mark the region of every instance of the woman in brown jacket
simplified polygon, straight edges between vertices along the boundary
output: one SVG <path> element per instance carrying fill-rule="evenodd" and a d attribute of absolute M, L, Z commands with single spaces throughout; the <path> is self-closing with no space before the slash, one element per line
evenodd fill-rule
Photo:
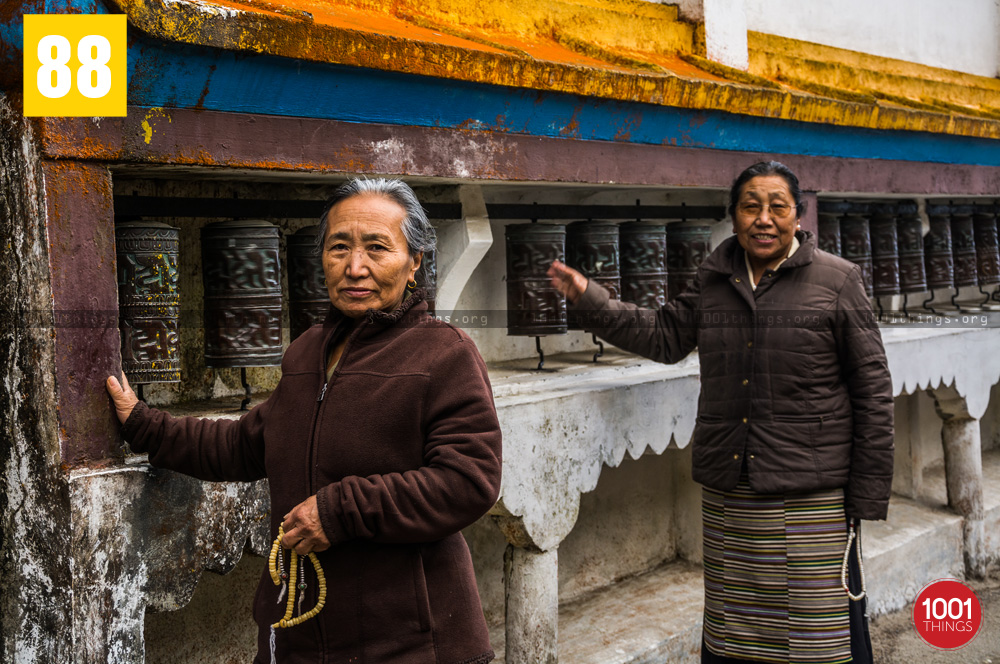
<path fill-rule="evenodd" d="M 460 330 L 428 316 L 422 292 L 412 287 L 423 253 L 433 247 L 431 227 L 412 190 L 399 180 L 352 180 L 337 191 L 321 219 L 323 266 L 332 307 L 326 322 L 310 329 L 292 343 L 283 357 L 281 381 L 270 397 L 238 421 L 176 418 L 138 402 L 127 383 L 108 378 L 108 388 L 132 450 L 148 452 L 150 463 L 212 481 L 270 480 L 272 538 L 283 532 L 283 546 L 302 556 L 314 554 L 324 579 L 304 557 L 298 563 L 306 572 L 275 584 L 268 569 L 263 571 L 252 610 L 259 629 L 257 664 L 355 663 L 376 664 L 483 664 L 493 659 L 469 552 L 460 530 L 482 516 L 497 501 L 501 469 L 501 435 L 485 365 L 472 341 Z M 324 584 L 327 592 L 325 606 L 313 617 L 294 625 L 317 604 Z M 292 555 L 287 549 L 274 562 L 287 574 Z M 301 603 L 286 600 L 295 592 L 304 598 Z M 287 614 L 292 626 L 279 622 Z"/>
<path fill-rule="evenodd" d="M 721 243 L 699 268 L 695 286 L 656 312 L 609 299 L 608 291 L 557 261 L 549 271 L 553 284 L 565 294 L 586 327 L 615 345 L 661 362 L 674 363 L 699 348 L 701 383 L 697 421 L 691 444 L 693 479 L 703 484 L 705 615 L 702 661 L 711 664 L 758 662 L 820 663 L 871 662 L 862 601 L 851 601 L 840 578 L 850 535 L 860 519 L 885 519 L 891 487 L 893 460 L 893 408 L 890 376 L 879 332 L 857 265 L 819 250 L 814 235 L 798 227 L 803 208 L 797 177 L 780 162 L 759 162 L 742 173 L 731 188 L 729 210 L 735 235 Z M 851 576 L 859 577 L 857 547 L 846 562 Z M 861 578 L 850 589 L 857 594 Z"/>

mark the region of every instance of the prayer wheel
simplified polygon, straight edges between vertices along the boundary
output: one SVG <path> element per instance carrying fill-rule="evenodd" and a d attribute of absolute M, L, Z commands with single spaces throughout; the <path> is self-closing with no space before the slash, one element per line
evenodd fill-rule
<path fill-rule="evenodd" d="M 969 205 L 950 205 L 951 217 L 952 247 L 954 259 L 954 287 L 958 287 L 978 285 L 977 255 L 975 241 L 974 225 L 972 216 L 973 206 Z"/>
<path fill-rule="evenodd" d="M 424 251 L 421 264 L 415 274 L 414 279 L 418 288 L 424 289 L 428 306 L 428 313 L 434 316 L 435 312 L 437 283 L 438 279 L 436 261 L 436 248 L 428 251 Z"/>
<path fill-rule="evenodd" d="M 585 276 L 609 290 L 611 299 L 619 299 L 621 290 L 619 239 L 618 225 L 612 223 L 588 220 L 571 223 L 566 228 L 566 264 L 578 270 Z M 584 329 L 583 321 L 570 315 L 568 322 L 568 329 Z"/>
<path fill-rule="evenodd" d="M 897 230 L 899 257 L 900 293 L 912 293 L 927 291 L 927 284 L 924 255 L 924 243 L 922 233 L 922 222 L 918 214 L 918 207 L 916 203 L 906 202 L 898 205 Z"/>
<path fill-rule="evenodd" d="M 282 301 L 279 254 L 279 229 L 264 220 L 233 220 L 209 224 L 202 229 L 203 276 L 205 295 L 205 358 L 207 367 L 251 367 L 280 365 L 282 352 L 281 333 L 281 315 Z"/>
<path fill-rule="evenodd" d="M 140 221 L 118 223 L 115 228 L 119 309 L 119 324 L 122 346 L 122 371 L 136 384 L 180 381 L 180 359 L 178 350 L 180 301 L 178 287 L 179 230 L 163 223 Z"/>
<path fill-rule="evenodd" d="M 989 205 L 975 205 L 973 212 L 973 216 L 977 262 L 978 280 L 980 287 L 1000 283 L 1000 242 L 998 242 L 997 213 L 997 207 L 994 203 Z"/>
<path fill-rule="evenodd" d="M 818 206 L 818 248 L 831 254 L 838 256 L 842 256 L 842 244 L 840 224 L 840 220 L 850 207 L 850 203 L 839 201 L 819 201 Z"/>
<path fill-rule="evenodd" d="M 927 285 L 931 290 L 944 289 L 950 289 L 954 287 L 954 259 L 952 251 L 952 243 L 950 213 L 949 206 L 945 205 L 928 205 L 926 209 L 930 225 L 929 231 L 924 237 L 925 263 L 926 267 Z"/>
<path fill-rule="evenodd" d="M 710 243 L 711 229 L 707 224 L 692 222 L 682 222 L 669 225 L 667 229 L 667 249 L 668 299 L 672 300 L 690 288 L 695 281 L 698 267 L 710 253 Z"/>
<path fill-rule="evenodd" d="M 870 236 L 869 209 L 868 204 L 858 203 L 850 203 L 840 222 L 842 245 L 842 256 L 860 266 L 866 293 L 870 296 L 874 294 L 873 279 L 872 249 Z"/>
<path fill-rule="evenodd" d="M 301 229 L 287 238 L 286 250 L 287 254 L 289 297 L 289 320 L 292 341 L 309 328 L 324 321 L 331 307 L 330 299 L 322 266 L 322 256 L 318 236 L 320 227 L 316 225 Z"/>
<path fill-rule="evenodd" d="M 508 314 L 508 335 L 521 336 L 541 336 L 567 333 L 566 299 L 552 285 L 546 272 L 554 260 L 564 261 L 566 232 L 565 224 L 510 224 L 505 229 Z"/>
<path fill-rule="evenodd" d="M 900 280 L 897 217 L 897 205 L 890 203 L 872 203 L 870 207 L 870 223 L 873 271 L 873 292 L 875 296 L 884 296 L 900 294 Z"/>
<path fill-rule="evenodd" d="M 639 222 L 629 222 L 620 225 L 621 277 L 621 299 L 647 309 L 658 309 L 665 305 L 667 300 L 666 246 L 666 225 L 646 225 Z"/>

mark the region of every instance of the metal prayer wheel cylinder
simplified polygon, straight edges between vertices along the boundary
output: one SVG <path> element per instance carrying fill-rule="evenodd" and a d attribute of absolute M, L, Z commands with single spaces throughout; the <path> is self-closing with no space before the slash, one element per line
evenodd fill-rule
<path fill-rule="evenodd" d="M 972 215 L 973 209 L 972 205 L 950 205 L 951 215 L 952 247 L 954 259 L 954 286 L 958 287 L 978 285 L 977 255 L 975 242 L 974 225 Z"/>
<path fill-rule="evenodd" d="M 280 365 L 282 352 L 281 333 L 281 315 L 282 297 L 280 280 L 279 231 L 277 227 L 263 220 L 234 220 L 209 224 L 202 229 L 202 244 L 205 320 L 205 358 L 207 367 L 251 367 Z"/>
<path fill-rule="evenodd" d="M 842 256 L 842 243 L 840 223 L 841 218 L 850 209 L 851 203 L 839 201 L 820 201 L 818 205 L 818 248 L 831 254 L 838 256 Z"/>
<path fill-rule="evenodd" d="M 954 287 L 954 259 L 952 251 L 952 242 L 950 212 L 949 205 L 928 205 L 926 209 L 930 225 L 929 231 L 924 237 L 925 262 L 927 277 L 927 287 L 933 290 L 940 289 L 949 289 Z"/>
<path fill-rule="evenodd" d="M 672 300 L 685 291 L 695 282 L 698 267 L 710 253 L 710 242 L 711 230 L 709 226 L 701 223 L 682 222 L 669 225 L 667 229 L 667 249 L 668 299 Z"/>
<path fill-rule="evenodd" d="M 323 270 L 321 249 L 318 239 L 319 225 L 304 228 L 287 237 L 286 247 L 289 293 L 289 321 L 292 341 L 309 328 L 324 321 L 330 309 L 331 304 Z"/>
<path fill-rule="evenodd" d="M 121 336 L 122 370 L 136 384 L 180 381 L 180 359 L 178 350 L 180 301 L 178 287 L 179 229 L 156 222 L 133 221 L 117 224 L 115 228 L 119 309 L 119 325 Z"/>
<path fill-rule="evenodd" d="M 666 225 L 647 225 L 637 222 L 628 222 L 619 226 L 620 238 L 621 270 L 621 299 L 647 309 L 659 309 L 667 303 L 666 241 Z"/>
<path fill-rule="evenodd" d="M 505 228 L 508 316 L 508 335 L 523 336 L 541 336 L 567 333 L 567 314 L 565 297 L 552 287 L 546 272 L 554 260 L 564 261 L 566 232 L 564 224 L 510 224 Z"/>
<path fill-rule="evenodd" d="M 870 207 L 870 226 L 872 250 L 873 276 L 873 292 L 875 296 L 895 295 L 900 293 L 900 280 L 897 219 L 897 205 L 890 203 L 872 203 Z"/>
<path fill-rule="evenodd" d="M 918 214 L 918 204 L 908 202 L 899 204 L 897 210 L 898 217 L 897 222 L 898 255 L 901 293 L 913 293 L 926 291 L 927 287 L 924 253 L 924 243 L 922 233 L 922 222 Z"/>
<path fill-rule="evenodd" d="M 566 263 L 608 290 L 612 299 L 620 299 L 621 285 L 619 241 L 619 230 L 616 224 L 590 220 L 571 223 L 566 227 Z M 583 329 L 582 320 L 574 320 L 571 316 L 568 320 L 568 329 Z"/>
<path fill-rule="evenodd" d="M 870 235 L 869 208 L 868 204 L 851 203 L 840 223 L 843 257 L 859 265 L 866 292 L 870 297 L 874 294 L 872 252 Z"/>
<path fill-rule="evenodd" d="M 414 279 L 418 288 L 424 289 L 426 295 L 425 299 L 428 305 L 428 311 L 431 315 L 435 315 L 436 295 L 438 278 L 436 260 L 436 249 L 432 249 L 423 252 L 421 264 L 415 274 Z M 436 239 L 436 232 L 434 236 Z"/>
<path fill-rule="evenodd" d="M 1000 241 L 998 241 L 997 212 L 997 205 L 975 205 L 973 211 L 973 219 L 977 260 L 978 282 L 982 286 L 1000 283 Z"/>

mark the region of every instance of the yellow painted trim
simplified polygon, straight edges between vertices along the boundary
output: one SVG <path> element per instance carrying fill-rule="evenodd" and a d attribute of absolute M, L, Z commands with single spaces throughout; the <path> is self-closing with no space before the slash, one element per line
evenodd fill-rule
<path fill-rule="evenodd" d="M 751 32 L 750 73 L 734 70 L 697 56 L 697 27 L 678 20 L 676 7 L 634 0 L 436 0 L 342 0 L 335 4 L 324 0 L 114 0 L 138 29 L 162 40 L 465 81 L 691 109 L 882 130 L 916 131 L 1000 139 L 1000 82 Z"/>

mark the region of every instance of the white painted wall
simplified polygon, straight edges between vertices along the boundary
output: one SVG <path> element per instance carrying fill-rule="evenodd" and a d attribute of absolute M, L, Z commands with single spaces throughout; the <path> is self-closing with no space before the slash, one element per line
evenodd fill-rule
<path fill-rule="evenodd" d="M 1000 73 L 1000 2 L 995 0 L 834 0 L 825 2 L 793 0 L 745 0 L 747 27 L 751 30 L 980 75 L 994 77 Z"/>
<path fill-rule="evenodd" d="M 748 70 L 747 18 L 745 0 L 703 0 L 703 7 L 705 27 L 706 57 L 712 60 L 731 67 L 744 70 Z"/>

